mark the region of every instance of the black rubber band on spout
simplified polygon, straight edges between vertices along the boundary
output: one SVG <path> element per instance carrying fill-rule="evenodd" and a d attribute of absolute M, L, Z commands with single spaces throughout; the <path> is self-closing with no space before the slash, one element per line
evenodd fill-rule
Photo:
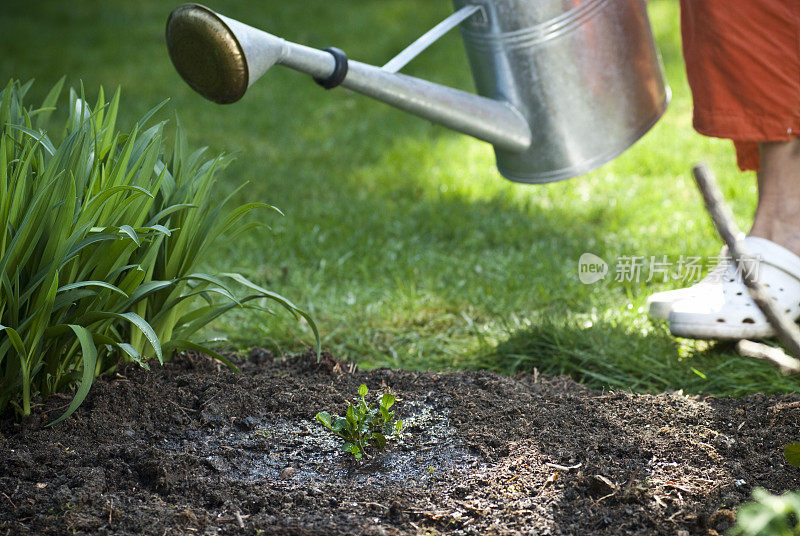
<path fill-rule="evenodd" d="M 334 57 L 335 63 L 334 69 L 331 75 L 326 78 L 313 77 L 315 81 L 324 88 L 328 90 L 339 86 L 344 80 L 348 71 L 348 59 L 345 53 L 340 49 L 333 47 L 324 48 L 324 51 L 328 52 Z"/>

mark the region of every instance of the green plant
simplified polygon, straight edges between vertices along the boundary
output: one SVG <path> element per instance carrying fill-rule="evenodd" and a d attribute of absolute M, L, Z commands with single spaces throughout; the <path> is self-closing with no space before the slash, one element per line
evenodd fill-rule
<path fill-rule="evenodd" d="M 258 225 L 243 220 L 252 210 L 269 206 L 258 202 L 230 208 L 230 196 L 219 201 L 213 187 L 219 172 L 229 161 L 224 155 L 204 160 L 202 149 L 190 153 L 179 123 L 169 159 L 165 156 L 164 121 L 145 127 L 164 102 L 152 109 L 126 134 L 117 130 L 120 90 L 106 103 L 102 87 L 92 110 L 83 95 L 70 90 L 66 122 L 62 129 L 46 129 L 62 89 L 63 79 L 50 91 L 39 109 L 26 108 L 23 100 L 32 83 L 9 82 L 0 94 L 0 330 L 0 413 L 12 405 L 21 416 L 30 415 L 32 395 L 44 396 L 79 386 L 68 409 L 55 423 L 70 415 L 84 400 L 96 376 L 114 368 L 122 359 L 135 361 L 145 368 L 152 357 L 161 362 L 175 351 L 190 349 L 206 352 L 232 366 L 224 357 L 195 340 L 198 330 L 231 308 L 243 308 L 267 311 L 264 300 L 271 300 L 308 321 L 315 334 L 319 351 L 319 338 L 313 320 L 289 301 L 235 273 L 209 274 L 195 271 L 219 238 L 229 239 Z M 248 290 L 241 298 L 234 293 L 234 285 Z"/>
<path fill-rule="evenodd" d="M 800 535 L 800 492 L 789 492 L 779 496 L 771 494 L 765 490 L 760 488 L 753 491 L 754 502 L 741 506 L 737 513 L 737 522 L 730 532 L 731 536 L 795 536 Z"/>
<path fill-rule="evenodd" d="M 800 467 L 800 442 L 795 442 L 786 445 L 784 449 L 784 456 L 788 463 L 796 467 Z"/>
<path fill-rule="evenodd" d="M 328 412 L 317 413 L 316 420 L 334 434 L 343 439 L 342 449 L 353 454 L 356 460 L 361 460 L 367 453 L 368 448 L 374 447 L 380 450 L 384 448 L 388 439 L 402 430 L 403 420 L 394 420 L 395 413 L 389 409 L 394 405 L 396 399 L 393 395 L 386 393 L 380 399 L 379 404 L 367 403 L 365 399 L 369 389 L 363 383 L 359 388 L 355 406 L 349 402 L 345 417 L 335 415 L 331 416 Z"/>

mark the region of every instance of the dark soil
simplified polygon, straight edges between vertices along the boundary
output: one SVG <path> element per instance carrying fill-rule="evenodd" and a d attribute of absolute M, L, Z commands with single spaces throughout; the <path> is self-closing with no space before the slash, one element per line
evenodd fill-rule
<path fill-rule="evenodd" d="M 782 446 L 800 437 L 800 397 L 753 396 L 742 399 L 687 397 L 677 393 L 652 396 L 589 390 L 567 379 L 526 375 L 510 378 L 482 372 L 439 374 L 386 370 L 357 372 L 327 356 L 318 366 L 311 354 L 275 361 L 269 353 L 255 350 L 238 375 L 201 356 L 186 356 L 150 374 L 132 365 L 98 381 L 83 406 L 70 419 L 52 428 L 43 427 L 68 406 L 69 397 L 52 397 L 39 406 L 36 416 L 21 424 L 10 420 L 0 423 L 0 536 L 43 534 L 323 534 L 327 535 L 468 534 L 715 534 L 728 530 L 735 511 L 757 485 L 776 492 L 800 488 L 800 472 L 783 461 Z M 407 425 L 403 435 L 363 464 L 352 461 L 312 418 L 320 410 L 342 412 L 362 381 L 371 388 L 370 396 L 390 390 L 402 399 L 396 409 Z"/>

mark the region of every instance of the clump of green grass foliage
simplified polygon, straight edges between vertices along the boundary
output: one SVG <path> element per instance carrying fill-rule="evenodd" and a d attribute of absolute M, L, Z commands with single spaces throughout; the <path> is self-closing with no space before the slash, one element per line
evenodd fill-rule
<path fill-rule="evenodd" d="M 65 126 L 54 129 L 49 125 L 62 91 L 63 79 L 49 92 L 39 108 L 28 108 L 23 100 L 31 85 L 11 80 L 0 95 L 0 356 L 0 414 L 12 406 L 22 417 L 31 414 L 31 399 L 78 387 L 67 410 L 55 423 L 70 415 L 83 401 L 96 377 L 125 361 L 135 361 L 145 368 L 153 357 L 161 363 L 178 350 L 202 350 L 233 367 L 224 357 L 195 340 L 198 330 L 234 307 L 270 312 L 266 303 L 276 303 L 308 321 L 320 343 L 314 320 L 289 301 L 235 273 L 207 274 L 195 270 L 220 237 L 230 239 L 258 224 L 245 219 L 254 209 L 273 208 L 260 202 L 231 207 L 230 196 L 220 200 L 214 187 L 217 176 L 228 162 L 228 156 L 205 157 L 203 149 L 191 152 L 179 123 L 168 153 L 163 121 L 147 126 L 164 102 L 148 112 L 127 132 L 118 131 L 119 89 L 107 102 L 101 87 L 95 106 L 89 107 L 83 93 L 70 92 Z"/>
<path fill-rule="evenodd" d="M 389 409 L 394 405 L 396 398 L 387 392 L 379 399 L 379 404 L 367 403 L 365 398 L 368 393 L 367 385 L 361 384 L 354 405 L 349 402 L 345 417 L 335 415 L 331 416 L 328 412 L 321 412 L 316 414 L 316 420 L 334 434 L 344 440 L 342 447 L 343 451 L 352 453 L 356 460 L 361 460 L 367 453 L 367 449 L 373 447 L 382 450 L 386 445 L 387 440 L 402 430 L 403 420 L 394 420 L 395 413 Z"/>
<path fill-rule="evenodd" d="M 790 492 L 779 496 L 771 494 L 765 490 L 758 488 L 753 491 L 754 502 L 745 505 L 739 508 L 737 515 L 737 522 L 730 532 L 730 536 L 800 536 L 800 492 Z"/>

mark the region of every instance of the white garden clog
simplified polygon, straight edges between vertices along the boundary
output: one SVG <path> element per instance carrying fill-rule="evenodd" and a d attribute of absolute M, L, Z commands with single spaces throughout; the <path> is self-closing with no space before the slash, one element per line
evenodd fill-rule
<path fill-rule="evenodd" d="M 713 295 L 722 284 L 723 280 L 735 274 L 735 265 L 729 260 L 723 260 L 701 281 L 690 287 L 654 293 L 647 300 L 647 309 L 650 317 L 667 320 L 674 304 L 680 301 L 690 299 L 701 299 L 705 296 Z M 719 255 L 719 259 L 728 259 L 727 247 L 723 247 Z"/>
<path fill-rule="evenodd" d="M 670 330 L 674 336 L 698 339 L 735 339 L 768 337 L 774 335 L 774 330 L 751 297 L 736 268 L 736 263 L 731 261 L 720 282 L 707 285 L 693 296 L 672 302 L 669 318 Z M 746 237 L 744 241 L 747 251 L 759 261 L 752 266 L 753 273 L 767 289 L 785 313 L 793 319 L 800 317 L 800 257 L 771 241 L 756 237 Z"/>

